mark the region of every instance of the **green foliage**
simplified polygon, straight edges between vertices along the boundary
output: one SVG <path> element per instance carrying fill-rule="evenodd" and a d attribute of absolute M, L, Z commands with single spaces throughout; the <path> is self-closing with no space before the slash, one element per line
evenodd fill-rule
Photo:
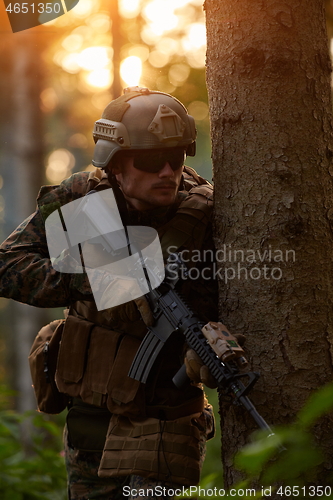
<path fill-rule="evenodd" d="M 5 500 L 63 500 L 67 499 L 66 490 L 66 475 L 64 461 L 60 451 L 61 447 L 61 430 L 57 424 L 49 420 L 45 415 L 28 413 L 23 415 L 7 410 L 0 410 L 0 499 Z"/>
<path fill-rule="evenodd" d="M 202 487 L 206 488 L 223 487 L 223 472 L 221 458 L 221 436 L 220 425 L 218 415 L 219 404 L 218 401 L 218 394 L 216 390 L 205 388 L 206 393 L 210 404 L 213 406 L 216 420 L 216 424 L 215 437 L 207 442 L 206 457 L 201 476 L 202 478 L 200 483 Z"/>
<path fill-rule="evenodd" d="M 13 394 L 5 390 L 0 390 L 0 500 L 66 500 L 66 476 L 64 460 L 61 454 L 62 444 L 61 440 L 62 416 L 58 421 L 41 414 L 29 413 L 22 415 L 5 409 Z M 243 498 L 246 490 L 255 481 L 259 480 L 260 487 L 254 498 L 261 498 L 261 488 L 279 483 L 287 487 L 301 488 L 305 484 L 300 477 L 306 477 L 309 481 L 323 459 L 321 451 L 314 443 L 311 428 L 318 419 L 333 409 L 333 383 L 313 394 L 299 414 L 294 424 L 288 427 L 275 429 L 275 434 L 269 437 L 264 432 L 257 432 L 254 436 L 254 442 L 243 448 L 235 458 L 235 466 L 246 474 L 246 480 L 234 486 L 235 490 L 240 490 L 239 496 L 233 492 L 233 498 Z M 207 454 L 200 485 L 206 491 L 223 488 L 222 471 L 220 452 L 221 445 L 219 427 L 217 421 L 217 435 L 207 445 Z M 209 400 L 213 405 L 217 414 L 218 400 L 216 391 L 208 391 Z M 285 449 L 279 452 L 282 445 Z M 210 494 L 209 498 L 215 497 Z"/>
<path fill-rule="evenodd" d="M 243 448 L 235 458 L 236 467 L 246 473 L 249 480 L 260 478 L 261 484 L 269 486 L 275 483 L 291 486 L 297 486 L 301 487 L 315 479 L 316 469 L 324 460 L 323 452 L 314 441 L 311 429 L 318 419 L 333 410 L 333 384 L 329 384 L 313 394 L 298 415 L 295 423 L 287 427 L 281 427 L 274 430 L 275 435 L 267 437 L 266 433 L 258 432 L 254 442 Z"/>
<path fill-rule="evenodd" d="M 326 413 L 333 409 L 333 384 L 330 384 L 323 387 L 320 391 L 316 392 L 310 397 L 308 401 L 304 407 L 300 412 L 298 416 L 298 424 L 306 429 L 313 425 L 317 419 Z"/>
<path fill-rule="evenodd" d="M 251 485 L 257 484 L 255 497 L 252 490 L 251 498 L 262 498 L 262 488 L 268 488 L 275 484 L 283 485 L 281 491 L 286 494 L 278 497 L 298 495 L 304 498 L 313 498 L 317 489 L 310 490 L 307 486 L 315 476 L 318 466 L 323 463 L 324 456 L 322 451 L 314 441 L 314 437 L 311 429 L 321 417 L 333 410 L 333 384 L 329 384 L 313 394 L 297 416 L 295 423 L 287 427 L 281 427 L 274 429 L 274 435 L 267 436 L 264 431 L 257 431 L 253 436 L 253 442 L 242 449 L 235 457 L 235 467 L 244 472 L 246 479 L 233 487 L 241 492 L 238 496 L 233 490 L 232 498 L 244 498 L 245 489 L 251 489 Z M 207 456 L 200 485 L 205 490 L 223 488 L 219 435 L 207 445 Z M 212 390 L 209 394 L 209 399 L 215 408 L 215 413 L 218 406 L 217 395 Z M 209 494 L 209 498 L 215 498 L 219 496 Z M 325 495 L 326 499 L 333 498 L 333 494 L 329 496 Z M 319 487 L 317 495 L 322 496 L 321 492 Z M 331 479 L 333 493 L 333 475 Z M 331 480 L 327 477 L 327 485 Z M 225 490 L 225 497 L 229 493 Z"/>

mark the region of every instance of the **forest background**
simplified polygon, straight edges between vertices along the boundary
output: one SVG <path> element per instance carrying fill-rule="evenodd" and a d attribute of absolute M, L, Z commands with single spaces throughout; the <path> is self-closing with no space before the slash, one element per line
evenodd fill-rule
<path fill-rule="evenodd" d="M 3 4 L 0 5 L 1 54 L 0 109 L 1 148 L 0 153 L 0 232 L 2 241 L 35 207 L 35 199 L 42 184 L 57 184 L 74 172 L 92 169 L 91 160 L 93 150 L 92 125 L 109 101 L 120 94 L 123 87 L 138 85 L 171 93 L 185 104 L 197 123 L 198 133 L 197 155 L 187 163 L 211 181 L 212 171 L 210 156 L 209 113 L 205 80 L 205 57 L 206 49 L 205 20 L 202 0 L 80 0 L 77 6 L 63 16 L 41 26 L 13 34 Z M 62 310 L 42 310 L 0 299 L 0 348 L 1 362 L 0 437 L 1 441 L 0 462 L 0 494 L 3 499 L 65 498 L 65 476 L 60 435 L 65 415 L 53 418 L 36 413 L 27 360 L 30 345 L 39 328 L 51 320 L 62 316 Z M 208 486 L 222 486 L 221 475 L 220 440 L 218 436 L 209 443 L 202 484 Z M 333 2 L 326 1 L 328 44 L 333 37 Z M 216 391 L 209 396 L 218 408 Z"/>

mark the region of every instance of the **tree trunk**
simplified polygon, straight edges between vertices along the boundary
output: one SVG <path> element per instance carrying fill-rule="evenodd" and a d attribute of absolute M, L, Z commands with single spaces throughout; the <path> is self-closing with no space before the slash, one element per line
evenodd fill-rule
<path fill-rule="evenodd" d="M 123 91 L 123 87 L 120 75 L 121 50 L 123 43 L 123 39 L 121 27 L 122 20 L 119 11 L 119 5 L 118 0 L 112 0 L 110 4 L 110 15 L 112 22 L 111 32 L 112 36 L 113 62 L 113 81 L 111 89 L 112 94 L 112 98 L 114 99 L 122 95 Z"/>
<path fill-rule="evenodd" d="M 205 0 L 207 26 L 207 83 L 211 115 L 212 153 L 216 191 L 215 200 L 216 239 L 221 267 L 220 295 L 221 317 L 233 332 L 244 332 L 252 369 L 262 374 L 251 395 L 252 400 L 266 420 L 272 425 L 291 422 L 312 391 L 332 379 L 332 225 L 333 221 L 332 196 L 332 121 L 330 75 L 331 70 L 325 24 L 323 0 Z M 221 409 L 224 466 L 226 485 L 232 486 L 240 476 L 232 467 L 233 455 L 248 440 L 248 435 L 256 426 L 242 410 L 223 402 Z M 322 424 L 316 428 L 317 437 L 326 448 L 327 460 L 321 469 L 319 484 L 326 484 L 332 469 L 333 449 L 333 433 Z"/>

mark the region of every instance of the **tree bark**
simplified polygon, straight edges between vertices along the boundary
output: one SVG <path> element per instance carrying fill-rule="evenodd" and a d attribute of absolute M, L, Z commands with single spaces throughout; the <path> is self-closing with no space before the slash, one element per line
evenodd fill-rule
<path fill-rule="evenodd" d="M 268 422 L 273 425 L 291 422 L 312 391 L 332 379 L 332 224 L 333 220 L 332 197 L 332 119 L 330 78 L 331 72 L 325 23 L 324 1 L 318 0 L 205 0 L 207 26 L 207 81 L 211 118 L 212 152 L 215 186 L 215 214 L 216 238 L 221 266 L 220 295 L 221 317 L 233 332 L 245 333 L 252 369 L 262 374 L 251 395 L 251 399 Z M 256 427 L 243 411 L 224 402 L 221 407 L 222 443 L 226 485 L 231 486 L 241 476 L 232 466 L 234 453 L 248 440 L 248 434 Z M 318 477 L 319 484 L 332 484 L 333 437 L 331 429 L 322 424 L 316 427 L 316 437 L 326 449 L 326 458 Z"/>

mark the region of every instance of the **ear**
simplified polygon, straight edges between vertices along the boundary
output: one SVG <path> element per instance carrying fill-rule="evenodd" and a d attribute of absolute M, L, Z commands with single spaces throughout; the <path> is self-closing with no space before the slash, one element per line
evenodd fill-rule
<path fill-rule="evenodd" d="M 121 172 L 121 166 L 117 163 L 115 166 L 114 164 L 110 170 L 112 173 L 112 174 L 116 176 L 117 175 Z"/>
<path fill-rule="evenodd" d="M 121 165 L 120 161 L 115 158 L 113 158 L 110 162 L 107 167 L 107 172 L 111 174 L 116 175 L 120 173 L 121 171 Z"/>

